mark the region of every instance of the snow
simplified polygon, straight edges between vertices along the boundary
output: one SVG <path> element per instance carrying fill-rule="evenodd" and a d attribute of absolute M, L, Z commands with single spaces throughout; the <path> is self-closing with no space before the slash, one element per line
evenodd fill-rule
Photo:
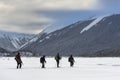
<path fill-rule="evenodd" d="M 14 40 L 12 41 L 11 41 L 13 45 L 16 49 L 17 49 L 21 46 Z"/>
<path fill-rule="evenodd" d="M 81 21 L 77 22 L 69 27 L 70 29 L 73 28 L 79 24 L 83 22 L 84 21 Z"/>
<path fill-rule="evenodd" d="M 38 40 L 39 38 L 40 37 L 36 36 L 24 44 L 19 47 L 18 50 L 23 48 L 32 43 Z"/>
<path fill-rule="evenodd" d="M 37 41 L 41 36 L 44 32 L 45 30 L 46 29 L 43 30 L 38 34 L 34 36 L 34 37 L 24 44 L 19 47 L 18 50 L 22 49 L 23 48 L 32 43 Z"/>
<path fill-rule="evenodd" d="M 113 22 L 109 22 L 108 25 L 111 25 L 112 23 Z"/>
<path fill-rule="evenodd" d="M 86 31 L 90 29 L 95 25 L 102 20 L 105 16 L 100 16 L 102 17 L 99 17 L 92 22 L 92 23 L 87 26 L 80 32 L 81 34 Z"/>
<path fill-rule="evenodd" d="M 27 37 L 25 38 L 30 38 L 35 34 L 29 34 L 19 33 L 13 32 L 1 31 L 0 29 L 0 37 L 4 38 L 6 35 L 6 37 L 10 37 L 17 38 L 15 37 L 20 38 Z"/>
<path fill-rule="evenodd" d="M 76 62 L 74 67 L 72 68 L 69 67 L 69 64 L 67 58 L 62 58 L 62 60 L 60 64 L 61 67 L 60 68 L 56 68 L 56 64 L 54 58 L 46 58 L 47 64 L 46 62 L 46 67 L 45 69 L 41 69 L 40 66 L 41 66 L 39 62 L 39 58 L 33 58 L 35 57 L 29 58 L 22 58 L 24 64 L 22 69 L 16 69 L 16 63 L 14 59 L 15 58 L 6 58 L 2 57 L 4 58 L 0 58 L 0 77 L 1 80 L 120 80 L 120 58 L 75 58 L 75 60 Z"/>
<path fill-rule="evenodd" d="M 13 45 L 17 50 L 20 46 L 19 43 L 20 41 L 17 37 L 11 40 L 11 41 Z"/>
<path fill-rule="evenodd" d="M 45 39 L 49 39 L 52 35 L 49 35 L 45 37 L 47 38 Z"/>
<path fill-rule="evenodd" d="M 39 41 L 40 43 L 44 41 L 44 39 L 43 39 Z"/>

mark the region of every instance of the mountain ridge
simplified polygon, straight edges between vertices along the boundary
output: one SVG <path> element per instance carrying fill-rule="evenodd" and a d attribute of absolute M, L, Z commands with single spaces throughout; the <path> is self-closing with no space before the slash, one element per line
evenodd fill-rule
<path fill-rule="evenodd" d="M 88 26 L 94 22 L 98 18 L 92 19 L 91 19 L 84 21 L 79 21 L 75 23 L 58 30 L 55 31 L 47 34 L 48 33 L 39 34 L 35 36 L 34 37 L 32 41 L 32 39 L 28 40 L 30 41 L 30 44 L 26 44 L 25 47 L 22 48 L 18 51 L 25 52 L 29 52 L 33 54 L 34 55 L 39 56 L 44 55 L 51 56 L 55 56 L 58 52 L 63 56 L 67 56 L 71 54 L 72 54 L 75 56 L 93 57 L 98 56 L 117 56 L 115 55 L 120 56 L 119 49 L 120 45 L 119 40 L 120 42 L 120 14 L 115 14 L 113 15 L 105 16 L 100 19 L 87 30 L 86 30 L 81 34 L 80 32 L 86 28 Z M 116 55 L 116 51 L 118 52 Z M 111 52 L 110 54 L 108 53 Z"/>
<path fill-rule="evenodd" d="M 8 53 L 12 53 L 14 51 L 23 44 L 25 43 L 35 35 L 33 34 L 28 34 L 20 33 L 12 32 L 0 31 L 0 52 L 3 53 L 3 52 L 6 53 L 4 52 Z"/>
<path fill-rule="evenodd" d="M 114 15 L 106 16 L 103 18 L 90 29 L 81 34 L 80 33 L 84 28 L 92 23 L 95 19 L 85 21 L 81 22 L 81 21 L 71 25 L 63 28 L 63 29 L 58 30 L 46 35 L 45 37 L 41 39 L 37 42 L 35 42 L 28 47 L 20 51 L 29 51 L 38 55 L 45 55 L 52 56 L 57 55 L 55 54 L 59 52 L 59 53 L 64 56 L 68 56 L 68 55 L 72 54 L 76 56 L 89 56 L 98 52 L 99 51 L 108 49 L 116 47 L 120 47 L 119 41 L 120 39 L 120 22 L 119 24 L 120 18 L 120 14 L 116 14 Z"/>

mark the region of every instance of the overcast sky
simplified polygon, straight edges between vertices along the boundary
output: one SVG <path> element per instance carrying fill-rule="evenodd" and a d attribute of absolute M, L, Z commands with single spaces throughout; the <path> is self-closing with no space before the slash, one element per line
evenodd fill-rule
<path fill-rule="evenodd" d="M 49 32 L 63 27 L 67 25 L 71 24 L 80 20 L 82 20 L 96 16 L 111 13 L 115 13 L 120 12 L 119 6 L 120 4 L 120 0 L 0 0 L 0 30 L 3 31 L 18 32 L 23 33 L 27 33 L 36 34 L 40 32 L 44 29 L 47 28 L 47 32 L 48 30 Z"/>

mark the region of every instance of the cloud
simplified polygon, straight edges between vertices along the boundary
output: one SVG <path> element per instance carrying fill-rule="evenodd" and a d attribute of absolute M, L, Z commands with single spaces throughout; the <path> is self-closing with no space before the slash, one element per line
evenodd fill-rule
<path fill-rule="evenodd" d="M 106 10 L 109 11 L 107 10 L 111 11 L 116 10 L 116 12 L 119 8 L 120 2 L 120 0 L 101 0 L 100 2 L 102 9 L 102 10 Z"/>
<path fill-rule="evenodd" d="M 59 10 L 57 9 L 62 10 L 64 9 L 65 10 L 91 10 L 92 8 L 92 10 L 97 8 L 96 5 L 98 5 L 98 0 L 75 0 L 77 1 L 73 0 L 46 0 L 46 1 L 42 3 L 40 8 L 43 9 L 41 8 L 46 9 L 50 9 Z"/>
<path fill-rule="evenodd" d="M 86 11 L 90 11 L 100 9 L 99 2 L 99 0 L 0 0 L 0 28 L 1 30 L 17 32 L 30 33 L 37 33 L 41 31 L 45 27 L 53 24 L 62 25 L 62 23 L 60 22 L 64 21 L 65 16 L 69 14 L 69 13 L 66 14 L 66 12 L 70 12 L 71 15 L 70 15 L 65 18 L 69 17 L 73 18 L 74 17 L 72 16 L 78 17 L 71 13 L 78 11 L 79 11 L 79 13 L 84 10 Z M 40 12 L 35 12 L 38 11 Z M 75 19 L 71 19 L 73 20 Z M 65 10 L 65 13 L 64 12 Z M 53 13 L 55 14 L 52 14 Z"/>

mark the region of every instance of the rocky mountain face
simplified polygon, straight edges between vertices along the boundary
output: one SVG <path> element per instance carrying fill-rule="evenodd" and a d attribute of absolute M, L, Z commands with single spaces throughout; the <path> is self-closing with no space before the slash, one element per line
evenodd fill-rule
<path fill-rule="evenodd" d="M 68 56 L 68 55 L 72 54 L 75 56 L 100 56 L 100 54 L 107 56 L 111 56 L 109 55 L 115 56 L 114 52 L 117 51 L 117 56 L 120 56 L 120 14 L 116 14 L 114 15 L 106 16 L 102 16 L 94 19 L 83 21 L 78 22 L 74 24 L 68 26 L 64 28 L 53 32 L 48 34 L 46 34 L 38 39 L 27 46 L 21 49 L 20 51 L 32 52 L 33 54 L 40 55 L 44 55 L 53 56 L 57 54 L 58 52 L 62 55 L 64 56 Z M 108 53 L 111 52 L 110 54 Z"/>
<path fill-rule="evenodd" d="M 31 39 L 34 35 L 30 34 L 16 33 L 10 32 L 6 32 L 0 31 L 0 53 L 7 53 L 12 52 L 16 50 L 22 45 Z"/>
<path fill-rule="evenodd" d="M 26 51 L 31 52 L 37 54 L 43 55 L 53 56 L 57 53 L 59 52 L 60 54 L 64 56 L 68 56 L 68 55 L 72 54 L 76 56 L 92 56 L 96 54 L 101 51 L 111 49 L 119 49 L 120 45 L 120 15 L 118 14 L 114 15 L 108 16 L 102 16 L 95 19 L 83 21 L 78 22 L 74 24 L 68 26 L 64 28 L 48 34 L 36 41 L 37 42 L 32 43 L 28 46 L 22 49 L 21 51 Z"/>

